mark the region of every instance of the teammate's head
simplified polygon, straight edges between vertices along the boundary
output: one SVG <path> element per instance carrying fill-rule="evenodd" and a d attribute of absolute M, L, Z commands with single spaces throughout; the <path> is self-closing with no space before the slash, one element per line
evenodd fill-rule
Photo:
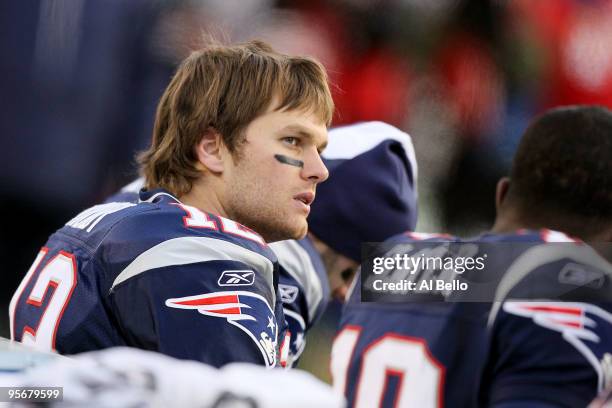
<path fill-rule="evenodd" d="M 366 122 L 332 129 L 329 133 L 329 145 L 324 154 L 326 164 L 330 172 L 329 180 L 320 186 L 309 220 L 310 229 L 317 249 L 321 254 L 328 273 L 332 294 L 341 299 L 354 270 L 361 261 L 361 243 L 366 242 L 381 242 L 393 235 L 415 229 L 417 216 L 417 201 L 416 186 L 417 168 L 410 136 L 393 126 L 380 122 Z"/>
<path fill-rule="evenodd" d="M 551 110 L 536 119 L 528 128 L 523 136 L 513 161 L 510 179 L 502 179 L 498 186 L 498 224 L 512 222 L 526 228 L 547 228 L 559 230 L 586 240 L 601 239 L 610 240 L 612 232 L 612 112 L 602 107 L 592 106 L 571 106 Z"/>
<path fill-rule="evenodd" d="M 263 42 L 253 41 L 240 45 L 228 46 L 216 45 L 194 52 L 182 63 L 162 97 L 158 106 L 151 147 L 140 155 L 141 168 L 148 188 L 165 188 L 180 198 L 193 192 L 194 186 L 205 184 L 208 190 L 212 189 L 218 203 L 206 211 L 218 211 L 254 229 L 269 240 L 300 237 L 306 233 L 306 205 L 302 209 L 296 202 L 310 199 L 306 193 L 313 193 L 315 184 L 328 176 L 317 152 L 326 144 L 326 131 L 333 113 L 333 105 L 324 68 L 311 58 L 281 55 Z M 304 162 L 300 169 L 274 160 L 277 154 Z"/>

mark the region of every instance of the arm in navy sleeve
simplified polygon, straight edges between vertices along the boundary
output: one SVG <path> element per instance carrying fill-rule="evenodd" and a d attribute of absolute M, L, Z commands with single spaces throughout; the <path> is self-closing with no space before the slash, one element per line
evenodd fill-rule
<path fill-rule="evenodd" d="M 120 283 L 111 290 L 110 297 L 112 308 L 128 345 L 149 350 L 155 350 L 174 357 L 201 361 L 218 367 L 231 362 L 248 362 L 272 366 L 277 365 L 277 355 L 279 328 L 274 311 L 276 301 L 271 285 L 253 267 L 237 261 L 219 260 L 180 265 L 173 265 L 147 270 Z"/>

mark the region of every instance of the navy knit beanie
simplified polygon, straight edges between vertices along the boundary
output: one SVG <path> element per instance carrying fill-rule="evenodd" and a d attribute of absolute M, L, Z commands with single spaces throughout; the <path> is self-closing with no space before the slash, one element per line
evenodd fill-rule
<path fill-rule="evenodd" d="M 380 122 L 366 122 L 330 130 L 328 147 L 322 155 L 330 173 L 328 180 L 318 186 L 315 200 L 311 207 L 311 212 L 308 218 L 309 228 L 314 235 L 334 250 L 356 261 L 361 263 L 361 242 L 381 242 L 394 235 L 409 230 L 415 230 L 417 217 L 417 194 L 416 189 L 417 169 L 413 146 L 409 135 L 388 124 Z"/>

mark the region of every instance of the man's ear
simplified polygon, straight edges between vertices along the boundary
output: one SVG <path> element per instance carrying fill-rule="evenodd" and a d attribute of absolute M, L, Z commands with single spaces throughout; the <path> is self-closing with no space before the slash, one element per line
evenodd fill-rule
<path fill-rule="evenodd" d="M 503 203 L 506 198 L 510 185 L 510 177 L 503 177 L 498 181 L 496 189 L 495 204 L 497 213 L 499 214 Z"/>
<path fill-rule="evenodd" d="M 198 162 L 198 166 L 206 169 L 214 173 L 222 173 L 224 169 L 225 147 L 221 134 L 215 129 L 209 126 L 203 133 L 200 140 L 194 148 Z"/>

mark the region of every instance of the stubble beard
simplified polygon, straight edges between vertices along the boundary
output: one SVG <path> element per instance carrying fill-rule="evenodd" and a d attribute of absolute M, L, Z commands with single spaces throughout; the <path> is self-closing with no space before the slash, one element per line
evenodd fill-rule
<path fill-rule="evenodd" d="M 284 208 L 280 204 L 276 206 L 269 204 L 277 202 L 274 192 L 269 191 L 269 187 L 256 182 L 249 182 L 244 178 L 240 178 L 241 182 L 237 183 L 230 190 L 228 196 L 227 211 L 229 218 L 253 230 L 263 237 L 265 241 L 269 243 L 282 240 L 303 238 L 307 232 L 307 223 L 289 222 L 290 219 L 295 219 L 295 215 L 289 215 L 290 209 Z M 261 194 L 262 191 L 268 191 L 268 194 Z"/>
<path fill-rule="evenodd" d="M 270 206 L 267 206 L 263 203 L 258 203 L 247 208 L 244 206 L 245 201 L 241 199 L 232 209 L 233 220 L 253 230 L 263 237 L 265 241 L 269 243 L 289 239 L 300 239 L 304 237 L 307 231 L 307 226 L 290 225 L 287 221 L 287 217 L 283 211 L 279 211 Z"/>

